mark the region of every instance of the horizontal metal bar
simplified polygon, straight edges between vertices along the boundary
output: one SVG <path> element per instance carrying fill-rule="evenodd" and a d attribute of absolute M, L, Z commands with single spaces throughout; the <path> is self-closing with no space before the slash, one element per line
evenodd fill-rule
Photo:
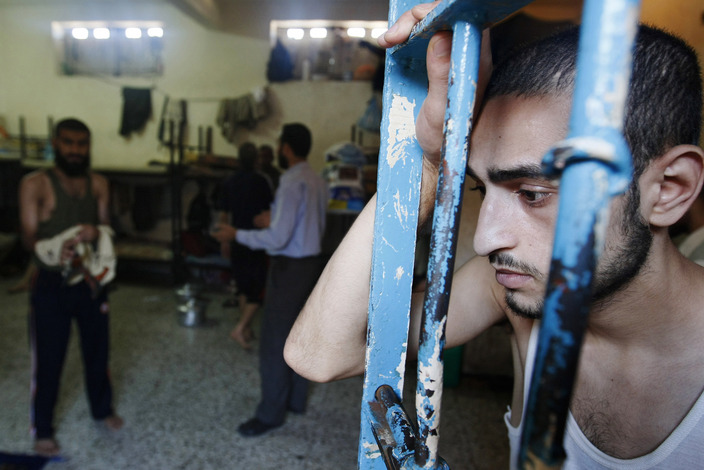
<path fill-rule="evenodd" d="M 407 55 L 416 56 L 427 49 L 427 43 L 434 33 L 441 30 L 447 30 L 452 31 L 456 22 L 461 21 L 476 25 L 480 30 L 511 15 L 519 9 L 533 1 L 534 0 L 445 0 L 439 4 L 422 20 L 414 27 L 407 42 L 391 48 L 390 53 L 396 55 Z"/>

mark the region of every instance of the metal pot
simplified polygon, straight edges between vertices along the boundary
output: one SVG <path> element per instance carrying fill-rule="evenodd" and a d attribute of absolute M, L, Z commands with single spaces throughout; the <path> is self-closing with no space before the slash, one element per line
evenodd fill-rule
<path fill-rule="evenodd" d="M 203 326 L 206 322 L 206 312 L 209 301 L 207 299 L 197 298 L 191 298 L 185 303 L 178 306 L 178 311 L 179 323 L 183 326 L 190 327 Z"/>
<path fill-rule="evenodd" d="M 194 298 L 196 298 L 202 293 L 202 288 L 196 285 L 190 283 L 186 283 L 175 291 L 176 300 L 180 303 L 185 303 Z"/>

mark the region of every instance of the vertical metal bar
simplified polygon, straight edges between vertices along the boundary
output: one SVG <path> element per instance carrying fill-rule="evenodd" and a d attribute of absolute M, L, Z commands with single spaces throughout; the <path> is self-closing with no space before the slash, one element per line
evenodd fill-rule
<path fill-rule="evenodd" d="M 174 168 L 174 174 L 175 180 L 174 187 L 173 200 L 175 213 L 172 222 L 174 227 L 175 235 L 173 242 L 174 249 L 173 258 L 173 272 L 175 282 L 181 283 L 187 280 L 187 268 L 185 264 L 182 239 L 183 233 L 183 203 L 182 196 L 185 170 L 184 163 L 185 140 L 187 129 L 187 123 L 183 118 L 178 122 L 177 149 L 177 161 Z"/>
<path fill-rule="evenodd" d="M 448 102 L 445 119 L 443 154 L 439 175 L 428 266 L 428 287 L 425 296 L 418 357 L 418 378 L 416 392 L 416 412 L 418 424 L 418 435 L 416 440 L 415 459 L 417 465 L 422 468 L 436 468 L 438 461 L 439 429 L 444 368 L 442 354 L 445 342 L 445 328 L 453 273 L 464 184 L 464 180 L 475 99 L 481 41 L 481 27 L 458 19 L 453 26 L 452 56 L 448 90 Z"/>
<path fill-rule="evenodd" d="M 361 411 L 362 415 L 358 456 L 358 469 L 385 469 L 384 463 L 375 440 L 370 423 L 374 419 L 367 404 L 374 401 L 377 388 L 384 384 L 390 385 L 398 396 L 402 397 L 405 366 L 415 245 L 418 217 L 422 154 L 415 138 L 415 122 L 421 103 L 427 92 L 424 54 L 410 55 L 403 57 L 387 53 L 385 61 L 385 72 L 381 129 L 381 143 L 377 182 L 377 199 L 368 319 L 366 363 Z M 420 2 L 415 0 L 390 0 L 389 23 L 393 24 L 402 13 Z"/>
<path fill-rule="evenodd" d="M 25 124 L 25 118 L 22 116 L 20 116 L 19 121 L 20 146 L 20 161 L 26 160 L 27 156 L 27 140 Z"/>
<path fill-rule="evenodd" d="M 603 247 L 610 198 L 625 191 L 631 177 L 631 162 L 630 153 L 621 133 L 624 120 L 625 103 L 631 71 L 631 54 L 637 27 L 640 4 L 638 0 L 586 0 L 583 17 L 578 58 L 578 69 L 568 139 L 557 146 L 544 160 L 546 170 L 555 173 L 564 168 L 561 180 L 560 202 L 550 271 L 534 369 L 526 411 L 519 461 L 522 468 L 560 468 L 565 456 L 562 444 L 572 390 L 591 301 L 591 288 L 596 261 Z"/>
<path fill-rule="evenodd" d="M 208 126 L 206 130 L 206 142 L 205 152 L 208 156 L 213 154 L 213 130 L 212 126 Z"/>

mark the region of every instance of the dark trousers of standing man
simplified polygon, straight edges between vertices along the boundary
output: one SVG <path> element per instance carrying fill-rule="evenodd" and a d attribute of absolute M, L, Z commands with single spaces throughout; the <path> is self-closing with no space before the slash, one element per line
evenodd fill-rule
<path fill-rule="evenodd" d="M 107 296 L 104 290 L 97 298 L 92 298 L 89 286 L 84 281 L 72 286 L 65 285 L 62 274 L 39 269 L 33 283 L 31 292 L 30 335 L 33 359 L 32 384 L 32 426 L 35 439 L 51 438 L 54 434 L 53 418 L 59 390 L 59 385 L 70 335 L 72 319 L 76 319 L 79 333 L 86 388 L 92 417 L 97 420 L 105 419 L 112 414 L 112 390 L 108 374 L 109 321 Z"/>
<path fill-rule="evenodd" d="M 266 286 L 266 291 L 261 329 L 260 356 L 260 371 L 262 396 L 256 412 L 256 418 L 269 425 L 278 425 L 284 422 L 287 410 L 299 413 L 305 411 L 308 387 L 308 381 L 294 372 L 285 362 L 283 352 L 287 337 L 299 313 L 302 309 L 322 270 L 323 261 L 320 257 L 293 258 L 282 256 L 271 256 Z"/>

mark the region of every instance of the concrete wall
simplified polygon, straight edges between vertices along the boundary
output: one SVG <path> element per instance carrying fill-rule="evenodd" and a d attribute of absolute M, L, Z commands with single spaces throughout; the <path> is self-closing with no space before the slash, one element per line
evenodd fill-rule
<path fill-rule="evenodd" d="M 268 40 L 215 31 L 196 22 L 171 4 L 159 0 L 135 1 L 124 0 L 119 2 L 0 2 L 0 65 L 0 117 L 11 134 L 19 133 L 19 117 L 24 115 L 28 134 L 46 135 L 48 115 L 56 119 L 70 115 L 86 120 L 93 132 L 93 161 L 95 167 L 143 167 L 151 160 L 168 161 L 169 154 L 157 142 L 158 120 L 164 97 L 188 100 L 189 145 L 197 145 L 198 126 L 214 126 L 214 154 L 235 156 L 237 144 L 247 139 L 260 143 L 275 143 L 281 124 L 287 121 L 302 121 L 312 128 L 315 140 L 310 162 L 317 168 L 322 168 L 325 150 L 332 145 L 350 138 L 350 127 L 362 113 L 371 94 L 370 82 L 291 82 L 271 86 L 276 112 L 253 132 L 238 133 L 235 144 L 225 141 L 215 123 L 219 100 L 241 96 L 266 85 L 266 68 L 270 46 Z M 165 27 L 163 59 L 164 75 L 153 79 L 103 77 L 62 76 L 58 73 L 51 35 L 51 22 L 73 20 L 162 20 Z M 119 135 L 122 106 L 122 86 L 153 87 L 153 117 L 141 135 L 133 134 L 128 140 Z M 268 28 L 261 36 L 268 37 Z"/>

